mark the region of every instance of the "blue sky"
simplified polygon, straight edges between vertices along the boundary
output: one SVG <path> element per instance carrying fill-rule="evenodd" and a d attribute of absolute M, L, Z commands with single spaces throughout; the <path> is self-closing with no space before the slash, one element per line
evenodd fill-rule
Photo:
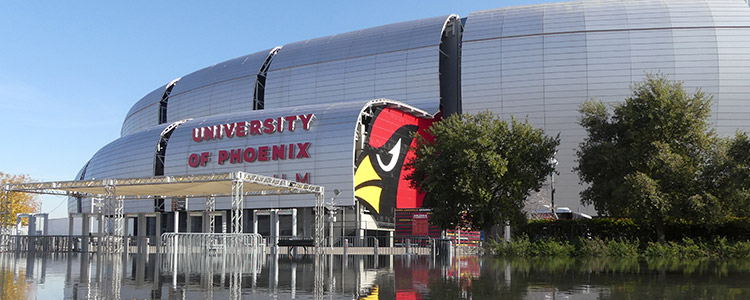
<path fill-rule="evenodd" d="M 91 156 L 101 147 L 118 137 L 124 116 L 132 105 L 147 93 L 173 79 L 210 65 L 239 56 L 297 41 L 381 25 L 454 13 L 464 17 L 475 11 L 500 7 L 540 3 L 547 1 L 387 1 L 68 1 L 0 1 L 0 127 L 2 143 L 0 150 L 0 171 L 13 174 L 27 174 L 39 181 L 71 180 Z M 63 197 L 44 196 L 42 212 L 52 212 L 53 217 L 66 217 L 67 207 Z"/>

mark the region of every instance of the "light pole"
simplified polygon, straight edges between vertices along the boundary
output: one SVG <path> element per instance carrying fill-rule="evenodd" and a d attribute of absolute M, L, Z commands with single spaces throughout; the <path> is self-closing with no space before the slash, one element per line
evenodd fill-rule
<path fill-rule="evenodd" d="M 336 189 L 335 188 L 333 192 L 334 194 L 333 198 L 332 196 L 327 206 L 329 213 L 329 245 L 332 249 L 334 244 L 333 237 L 334 233 L 333 232 L 334 230 L 333 225 L 335 221 L 335 216 L 337 212 L 338 207 L 335 204 L 335 199 L 339 194 L 340 196 L 340 190 Z"/>
<path fill-rule="evenodd" d="M 552 167 L 552 171 L 550 175 L 551 177 L 551 209 L 553 217 L 553 218 L 557 219 L 557 217 L 555 207 L 555 187 L 554 187 L 556 168 L 558 162 L 555 157 L 556 157 L 557 151 L 555 151 L 549 161 L 550 166 Z"/>

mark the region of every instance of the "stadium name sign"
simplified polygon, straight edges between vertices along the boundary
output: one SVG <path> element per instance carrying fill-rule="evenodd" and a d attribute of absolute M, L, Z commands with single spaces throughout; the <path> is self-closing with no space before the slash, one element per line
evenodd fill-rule
<path fill-rule="evenodd" d="M 194 128 L 192 138 L 194 142 L 198 143 L 208 141 L 260 135 L 280 134 L 284 132 L 294 132 L 301 124 L 302 130 L 309 131 L 315 114 L 296 115 L 241 122 L 228 123 Z M 273 160 L 301 159 L 310 157 L 309 150 L 311 143 L 307 142 L 270 145 L 243 148 L 218 150 L 216 162 L 220 165 L 229 164 L 258 162 Z M 211 152 L 191 153 L 188 158 L 188 165 L 193 168 L 206 166 L 212 156 Z"/>

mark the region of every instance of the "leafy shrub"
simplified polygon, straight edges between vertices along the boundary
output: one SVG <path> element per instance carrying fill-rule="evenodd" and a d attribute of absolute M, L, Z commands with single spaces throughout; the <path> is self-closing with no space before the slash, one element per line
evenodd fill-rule
<path fill-rule="evenodd" d="M 553 240 L 543 240 L 537 241 L 532 244 L 532 255 L 535 256 L 547 257 L 570 256 L 574 253 L 574 246 L 566 241 L 560 241 L 552 239 Z"/>
<path fill-rule="evenodd" d="M 623 239 L 618 239 L 616 240 L 608 240 L 606 243 L 606 250 L 607 256 L 616 257 L 635 257 L 639 256 L 639 243 L 638 238 L 632 241 L 628 241 Z"/>
<path fill-rule="evenodd" d="M 531 243 L 527 237 L 522 235 L 518 237 L 511 242 L 507 243 L 501 240 L 497 240 L 490 246 L 493 253 L 499 256 L 508 257 L 523 257 L 532 256 Z"/>
<path fill-rule="evenodd" d="M 587 257 L 599 257 L 606 256 L 607 250 L 607 244 L 602 240 L 598 238 L 588 239 L 583 238 L 577 240 L 575 244 L 576 248 L 576 256 Z"/>
<path fill-rule="evenodd" d="M 566 241 L 550 240 L 541 240 L 532 242 L 525 236 L 520 236 L 510 243 L 500 242 L 493 242 L 490 247 L 493 253 L 499 256 L 510 257 L 548 257 L 571 256 L 575 249 L 573 245 Z"/>

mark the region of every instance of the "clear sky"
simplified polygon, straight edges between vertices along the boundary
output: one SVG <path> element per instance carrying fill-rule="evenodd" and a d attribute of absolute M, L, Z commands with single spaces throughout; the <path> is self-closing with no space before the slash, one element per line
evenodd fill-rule
<path fill-rule="evenodd" d="M 98 149 L 118 138 L 125 114 L 134 103 L 150 91 L 172 80 L 207 66 L 233 58 L 293 42 L 387 24 L 455 13 L 464 18 L 474 11 L 501 7 L 550 2 L 537 0 L 521 1 L 341 1 L 0 1 L 0 133 L 0 171 L 12 174 L 27 174 L 39 181 L 73 180 L 76 174 Z M 52 212 L 52 217 L 66 217 L 67 211 L 64 197 L 44 196 L 42 212 Z"/>

